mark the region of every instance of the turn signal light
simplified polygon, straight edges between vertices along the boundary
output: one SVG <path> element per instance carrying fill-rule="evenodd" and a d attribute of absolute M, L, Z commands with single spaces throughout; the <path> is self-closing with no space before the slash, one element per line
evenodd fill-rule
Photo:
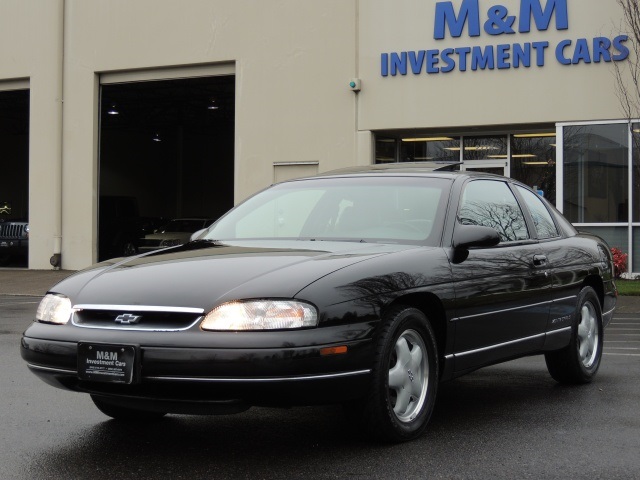
<path fill-rule="evenodd" d="M 334 355 L 339 354 L 343 354 L 347 353 L 347 346 L 338 346 L 336 347 L 329 347 L 321 348 L 320 351 L 320 355 L 323 356 Z"/>

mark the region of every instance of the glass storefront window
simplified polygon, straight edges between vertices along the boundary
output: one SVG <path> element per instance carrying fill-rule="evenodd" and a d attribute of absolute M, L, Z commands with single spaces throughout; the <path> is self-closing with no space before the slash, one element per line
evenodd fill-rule
<path fill-rule="evenodd" d="M 635 123 L 632 127 L 632 150 L 633 172 L 633 218 L 633 222 L 640 222 L 640 123 Z M 640 271 L 640 270 L 633 270 L 636 271 Z"/>
<path fill-rule="evenodd" d="M 632 251 L 628 251 L 623 246 L 627 244 L 621 244 L 620 249 L 625 253 L 631 253 L 632 261 L 632 265 L 627 265 L 628 272 L 640 272 L 640 227 L 632 227 Z"/>
<path fill-rule="evenodd" d="M 375 143 L 375 164 L 384 163 L 391 163 L 396 161 L 396 140 L 392 138 L 382 137 L 377 137 Z"/>
<path fill-rule="evenodd" d="M 590 125 L 568 126 L 563 129 L 564 145 L 563 184 L 564 190 L 563 213 L 572 223 L 593 223 L 626 222 L 628 218 L 628 124 L 607 124 L 605 125 Z"/>
<path fill-rule="evenodd" d="M 418 137 L 414 138 L 408 137 L 402 139 L 400 150 L 400 162 L 436 161 L 458 162 L 460 159 L 460 141 L 459 137 Z"/>
<path fill-rule="evenodd" d="M 542 191 L 545 198 L 554 204 L 556 199 L 556 137 L 555 132 L 525 133 L 511 135 L 511 153 L 510 176 L 515 179 L 537 190 Z"/>
<path fill-rule="evenodd" d="M 485 136 L 463 137 L 463 147 L 464 149 L 463 160 L 508 160 L 507 141 L 507 135 L 500 136 Z"/>

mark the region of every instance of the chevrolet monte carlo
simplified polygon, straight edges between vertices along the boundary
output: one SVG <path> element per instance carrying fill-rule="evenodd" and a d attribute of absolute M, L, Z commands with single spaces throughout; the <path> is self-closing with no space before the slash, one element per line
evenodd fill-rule
<path fill-rule="evenodd" d="M 439 383 L 496 363 L 534 354 L 544 354 L 550 376 L 560 383 L 589 383 L 600 367 L 604 328 L 612 318 L 617 296 L 610 249 L 599 237 L 579 232 L 550 204 L 523 184 L 504 177 L 403 164 L 345 170 L 277 184 L 249 198 L 185 244 L 124 259 L 113 259 L 76 273 L 51 288 L 38 307 L 36 318 L 23 335 L 20 352 L 31 371 L 52 386 L 89 394 L 100 411 L 119 420 L 153 420 L 169 413 L 203 414 L 238 413 L 252 406 L 282 406 L 341 403 L 367 434 L 389 442 L 413 439 L 425 430 L 433 410 Z"/>

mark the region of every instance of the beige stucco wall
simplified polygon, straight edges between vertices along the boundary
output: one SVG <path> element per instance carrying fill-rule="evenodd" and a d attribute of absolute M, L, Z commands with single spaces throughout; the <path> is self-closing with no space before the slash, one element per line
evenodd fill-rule
<path fill-rule="evenodd" d="M 199 65 L 231 67 L 236 76 L 235 169 L 235 202 L 272 182 L 275 162 L 318 162 L 318 171 L 372 162 L 372 130 L 464 127 L 613 119 L 622 117 L 615 93 L 612 64 L 564 66 L 556 63 L 552 47 L 560 40 L 606 36 L 611 38 L 620 33 L 621 15 L 615 0 L 568 0 L 569 29 L 511 35 L 450 38 L 433 40 L 435 2 L 420 0 L 218 0 L 3 0 L 0 4 L 0 81 L 24 79 L 31 89 L 30 152 L 30 268 L 49 268 L 49 258 L 60 240 L 64 269 L 79 269 L 91 264 L 96 258 L 96 230 L 98 115 L 97 111 L 100 76 L 147 70 L 161 78 L 165 68 Z M 550 41 L 545 67 L 381 77 L 380 53 L 387 52 L 536 41 Z M 492 5 L 503 4 L 515 15 L 521 0 L 479 0 L 483 16 Z M 352 76 L 362 78 L 362 91 L 356 95 L 347 85 Z"/>
<path fill-rule="evenodd" d="M 56 223 L 60 210 L 57 189 L 61 172 L 59 167 L 60 149 L 61 79 L 60 73 L 62 53 L 61 46 L 61 13 L 61 2 L 56 0 L 44 2 L 33 0 L 3 0 L 0 4 L 0 82 L 7 79 L 23 78 L 30 88 L 30 115 L 29 216 L 31 224 L 30 241 L 30 265 L 35 268 L 49 268 L 49 257 L 53 254 L 54 238 L 58 234 Z"/>
<path fill-rule="evenodd" d="M 547 31 L 538 32 L 533 25 L 530 33 L 517 33 L 518 18 L 514 24 L 516 33 L 491 36 L 482 29 L 480 37 L 472 37 L 465 31 L 460 38 L 434 39 L 435 2 L 418 0 L 368 0 L 360 2 L 360 74 L 364 81 L 360 96 L 359 127 L 364 130 L 395 128 L 440 128 L 464 126 L 499 125 L 599 119 L 617 119 L 622 115 L 615 92 L 612 64 L 603 62 L 565 66 L 556 61 L 554 47 L 561 40 L 604 36 L 612 39 L 621 32 L 621 11 L 615 0 L 567 0 L 569 30 L 555 30 L 555 20 Z M 544 67 L 514 68 L 501 70 L 453 71 L 446 73 L 382 77 L 380 70 L 380 53 L 521 43 L 549 41 Z M 518 17 L 520 0 L 479 0 L 482 26 L 486 20 L 489 7 L 502 5 L 508 8 L 509 14 Z M 455 0 L 456 12 L 462 0 Z"/>

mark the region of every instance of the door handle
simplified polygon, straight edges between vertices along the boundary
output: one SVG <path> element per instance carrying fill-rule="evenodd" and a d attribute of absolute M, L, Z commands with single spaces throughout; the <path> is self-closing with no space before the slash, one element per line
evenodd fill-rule
<path fill-rule="evenodd" d="M 546 266 L 547 262 L 547 257 L 544 255 L 534 255 L 533 260 L 533 265 L 537 267 L 539 267 Z"/>

